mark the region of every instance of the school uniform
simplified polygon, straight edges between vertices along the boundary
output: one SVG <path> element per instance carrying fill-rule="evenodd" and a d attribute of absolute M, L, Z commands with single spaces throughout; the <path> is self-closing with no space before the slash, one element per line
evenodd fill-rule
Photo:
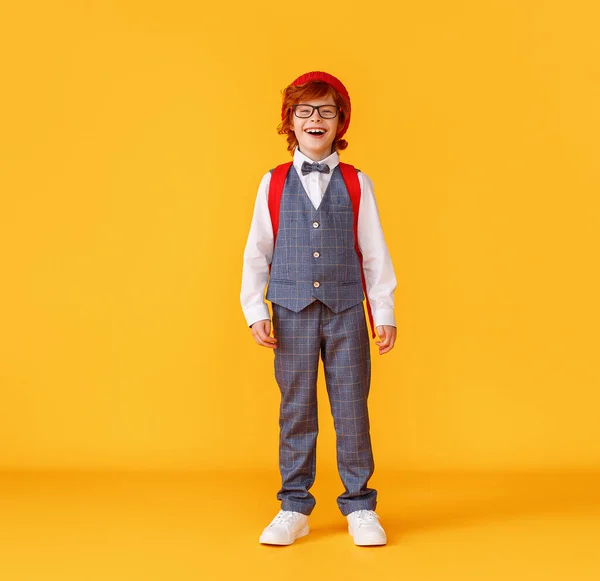
<path fill-rule="evenodd" d="M 319 357 L 323 360 L 326 383 L 336 432 L 338 470 L 346 490 L 336 499 L 343 516 L 362 509 L 375 510 L 378 491 L 367 486 L 374 469 L 367 402 L 371 375 L 369 334 L 362 302 L 364 298 L 360 263 L 354 247 L 353 213 L 351 201 L 339 167 L 339 155 L 335 152 L 320 162 L 329 166 L 329 173 L 302 171 L 303 164 L 313 162 L 296 148 L 293 163 L 285 182 L 281 200 L 277 244 L 273 247 L 273 233 L 267 203 L 270 172 L 261 181 L 244 256 L 241 301 L 247 324 L 270 318 L 263 291 L 268 282 L 266 299 L 272 303 L 274 334 L 278 341 L 274 354 L 275 377 L 281 393 L 279 457 L 282 485 L 277 494 L 282 510 L 311 514 L 316 501 L 309 490 L 314 483 L 316 462 L 316 442 L 318 430 L 316 387 Z M 365 174 L 359 173 L 361 201 L 358 219 L 358 241 L 362 255 L 368 296 L 376 325 L 395 325 L 393 297 L 396 279 L 381 227 L 371 181 Z"/>

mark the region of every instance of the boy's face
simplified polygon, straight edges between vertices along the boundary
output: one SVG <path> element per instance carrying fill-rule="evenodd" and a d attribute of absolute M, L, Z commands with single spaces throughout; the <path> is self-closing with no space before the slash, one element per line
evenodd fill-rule
<path fill-rule="evenodd" d="M 299 118 L 292 112 L 292 127 L 298 141 L 300 151 L 305 155 L 314 161 L 319 161 L 329 156 L 332 152 L 332 145 L 338 129 L 339 114 L 334 118 L 330 119 L 322 118 L 316 108 L 309 118 Z M 302 103 L 316 106 L 323 105 L 331 105 L 336 108 L 335 102 L 330 94 L 321 99 L 315 99 Z M 322 130 L 321 133 L 314 130 Z"/>

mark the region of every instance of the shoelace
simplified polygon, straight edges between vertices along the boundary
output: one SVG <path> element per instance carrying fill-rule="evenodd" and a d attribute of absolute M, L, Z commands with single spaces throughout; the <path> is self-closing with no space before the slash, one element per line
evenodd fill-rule
<path fill-rule="evenodd" d="M 289 525 L 293 523 L 298 516 L 292 511 L 280 511 L 272 521 L 270 526 L 277 524 L 284 524 Z"/>
<path fill-rule="evenodd" d="M 378 522 L 379 517 L 374 511 L 366 510 L 359 510 L 355 516 L 358 526 L 364 525 L 368 525 Z"/>

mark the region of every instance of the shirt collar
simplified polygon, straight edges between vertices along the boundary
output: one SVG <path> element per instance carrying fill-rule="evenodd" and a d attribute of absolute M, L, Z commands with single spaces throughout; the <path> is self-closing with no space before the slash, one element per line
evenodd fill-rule
<path fill-rule="evenodd" d="M 304 155 L 297 146 L 294 151 L 294 157 L 293 162 L 294 166 L 300 175 L 302 163 L 306 160 L 308 163 L 312 163 L 315 161 Z M 339 154 L 335 151 L 324 159 L 319 162 L 324 163 L 328 165 L 331 171 L 339 164 Z"/>

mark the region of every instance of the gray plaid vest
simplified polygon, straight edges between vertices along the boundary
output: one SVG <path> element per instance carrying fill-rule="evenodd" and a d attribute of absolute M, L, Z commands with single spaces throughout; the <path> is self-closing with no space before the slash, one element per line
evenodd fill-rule
<path fill-rule="evenodd" d="M 330 181 L 318 209 L 314 208 L 301 182 L 296 170 L 293 165 L 288 172 L 281 198 L 279 224 L 272 260 L 270 276 L 266 298 L 273 303 L 280 305 L 295 312 L 299 312 L 317 299 L 337 313 L 362 302 L 364 298 L 359 259 L 354 246 L 353 213 L 352 204 L 339 167 L 335 167 Z"/>

